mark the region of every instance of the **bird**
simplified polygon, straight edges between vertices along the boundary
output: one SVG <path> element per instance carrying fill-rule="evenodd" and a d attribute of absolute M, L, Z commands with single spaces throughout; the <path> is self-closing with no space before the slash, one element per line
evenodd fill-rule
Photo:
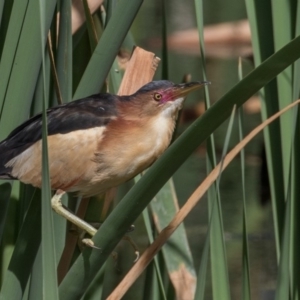
<path fill-rule="evenodd" d="M 50 108 L 46 111 L 47 115 L 48 137 L 47 135 L 48 149 L 49 171 L 51 189 L 56 192 L 51 201 L 52 209 L 92 236 L 96 233 L 96 229 L 66 209 L 61 202 L 61 196 L 67 192 L 75 192 L 78 196 L 87 197 L 104 193 L 109 189 L 129 180 L 153 164 L 156 159 L 163 153 L 170 144 L 176 123 L 176 119 L 186 97 L 189 93 L 208 84 L 207 80 L 178 84 L 165 80 L 159 80 L 147 83 L 132 95 L 119 96 L 107 93 L 100 93 Z M 0 144 L 0 179 L 17 180 L 41 189 L 42 181 L 42 114 L 37 114 L 13 130 Z M 93 246 L 89 239 L 86 243 Z"/>

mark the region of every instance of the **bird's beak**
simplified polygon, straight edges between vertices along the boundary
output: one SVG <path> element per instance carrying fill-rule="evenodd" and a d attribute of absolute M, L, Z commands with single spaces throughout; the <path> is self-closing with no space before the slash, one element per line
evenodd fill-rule
<path fill-rule="evenodd" d="M 185 97 L 191 92 L 195 90 L 199 89 L 206 85 L 210 84 L 210 82 L 208 81 L 204 81 L 200 82 L 192 82 L 180 84 L 176 84 L 172 89 L 172 97 L 174 100 L 179 98 L 182 97 L 184 98 Z"/>

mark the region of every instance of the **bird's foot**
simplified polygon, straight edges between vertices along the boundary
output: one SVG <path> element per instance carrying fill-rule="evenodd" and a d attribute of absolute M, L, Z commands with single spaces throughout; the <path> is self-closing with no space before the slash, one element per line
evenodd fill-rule
<path fill-rule="evenodd" d="M 127 231 L 129 234 L 129 232 L 133 232 L 135 229 L 135 225 L 134 224 L 130 225 L 130 226 Z"/>
<path fill-rule="evenodd" d="M 85 246 L 99 250 L 102 249 L 94 245 L 94 243 L 91 238 L 85 238 L 85 234 L 89 234 L 94 237 L 94 233 L 93 235 L 90 234 L 91 231 L 88 233 L 80 228 L 76 226 L 76 230 L 72 229 L 78 234 L 78 245 L 81 251 L 82 251 Z M 131 245 L 134 250 L 135 256 L 134 263 L 137 262 L 140 256 L 140 253 L 137 246 L 133 240 L 132 238 L 127 235 L 124 235 L 122 239 L 126 241 Z M 93 227 L 96 233 L 96 231 L 101 225 L 101 223 L 98 223 L 92 222 L 87 224 L 90 226 L 94 226 Z M 131 232 L 134 231 L 135 227 L 136 226 L 132 225 L 128 228 L 127 232 Z M 112 255 L 113 259 L 116 260 L 118 256 L 116 252 L 113 252 Z"/>
<path fill-rule="evenodd" d="M 134 250 L 135 256 L 136 256 L 133 262 L 135 262 L 133 263 L 137 262 L 140 256 L 140 253 L 137 246 L 133 240 L 132 238 L 127 235 L 124 235 L 122 239 L 130 243 L 130 244 Z"/>
<path fill-rule="evenodd" d="M 100 250 L 102 249 L 94 245 L 94 243 L 91 239 L 87 238 L 85 238 L 81 240 L 81 243 L 86 246 L 94 249 Z"/>

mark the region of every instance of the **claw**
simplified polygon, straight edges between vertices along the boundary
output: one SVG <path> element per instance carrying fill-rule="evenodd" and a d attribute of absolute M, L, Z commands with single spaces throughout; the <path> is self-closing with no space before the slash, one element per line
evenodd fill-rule
<path fill-rule="evenodd" d="M 135 230 L 135 225 L 133 224 L 131 225 L 130 226 L 127 231 L 127 232 L 131 232 Z"/>
<path fill-rule="evenodd" d="M 140 252 L 136 250 L 135 253 L 136 257 L 133 262 L 135 263 L 139 260 L 140 256 Z"/>
<path fill-rule="evenodd" d="M 87 246 L 91 248 L 98 249 L 96 250 L 100 250 L 102 249 L 94 245 L 94 243 L 91 239 L 85 238 L 86 239 L 82 239 L 82 243 Z"/>
<path fill-rule="evenodd" d="M 140 255 L 137 245 L 135 243 L 129 236 L 125 235 L 122 239 L 128 241 L 130 245 L 131 245 L 135 252 L 136 257 L 133 262 L 135 263 L 139 259 Z"/>

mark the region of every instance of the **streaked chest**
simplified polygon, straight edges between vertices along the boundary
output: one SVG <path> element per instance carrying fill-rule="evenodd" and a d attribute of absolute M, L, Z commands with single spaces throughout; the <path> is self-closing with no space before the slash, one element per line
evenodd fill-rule
<path fill-rule="evenodd" d="M 156 118 L 152 120 L 147 128 L 144 133 L 140 133 L 137 141 L 135 153 L 136 154 L 133 158 L 134 164 L 137 169 L 139 164 L 143 164 L 148 162 L 150 164 L 155 160 L 165 151 L 169 144 L 171 140 L 174 127 L 174 122 L 172 119 L 162 116 Z"/>
<path fill-rule="evenodd" d="M 146 122 L 139 122 L 124 124 L 118 128 L 115 129 L 116 133 L 104 138 L 100 146 L 103 150 L 102 145 L 105 149 L 105 167 L 101 161 L 99 164 L 99 175 L 101 178 L 103 173 L 109 173 L 109 178 L 131 178 L 152 164 L 167 148 L 171 140 L 175 124 L 174 119 L 160 116 L 151 119 Z"/>

